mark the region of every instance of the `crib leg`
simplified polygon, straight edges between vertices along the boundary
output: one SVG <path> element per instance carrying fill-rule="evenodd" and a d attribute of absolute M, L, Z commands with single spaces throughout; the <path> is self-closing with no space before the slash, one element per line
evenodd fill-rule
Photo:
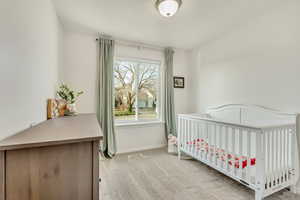
<path fill-rule="evenodd" d="M 178 149 L 178 160 L 181 160 L 181 152 L 179 148 Z"/>
<path fill-rule="evenodd" d="M 255 192 L 255 200 L 263 200 L 264 199 L 261 193 L 262 192 L 256 191 Z"/>
<path fill-rule="evenodd" d="M 293 185 L 289 187 L 290 191 L 291 192 L 295 194 L 297 194 L 297 189 L 296 185 Z"/>

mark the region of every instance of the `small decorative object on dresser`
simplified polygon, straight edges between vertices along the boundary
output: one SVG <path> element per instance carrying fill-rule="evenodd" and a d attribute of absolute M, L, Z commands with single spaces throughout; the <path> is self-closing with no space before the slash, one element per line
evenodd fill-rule
<path fill-rule="evenodd" d="M 184 77 L 176 77 L 175 75 L 174 80 L 174 88 L 184 88 Z"/>
<path fill-rule="evenodd" d="M 66 104 L 65 100 L 59 99 L 48 99 L 47 104 L 47 119 L 53 119 L 59 117 L 61 117 L 65 115 L 66 105 Z"/>
<path fill-rule="evenodd" d="M 60 86 L 58 92 L 57 90 L 57 95 L 66 102 L 66 110 L 65 115 L 70 115 L 68 116 L 76 115 L 77 113 L 76 105 L 75 103 L 80 95 L 83 94 L 83 91 L 76 92 L 70 88 L 70 87 L 65 84 L 62 83 Z"/>

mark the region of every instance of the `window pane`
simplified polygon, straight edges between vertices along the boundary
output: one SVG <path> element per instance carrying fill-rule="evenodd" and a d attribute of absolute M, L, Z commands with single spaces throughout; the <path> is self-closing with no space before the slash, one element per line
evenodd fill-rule
<path fill-rule="evenodd" d="M 117 120 L 134 120 L 136 119 L 135 115 L 136 109 L 136 94 L 135 90 L 136 80 L 136 71 L 137 63 L 135 62 L 123 61 L 118 60 L 115 62 L 114 69 L 114 85 L 115 107 L 114 112 L 116 121 Z"/>
<path fill-rule="evenodd" d="M 141 119 L 156 119 L 159 117 L 158 112 L 158 96 L 159 66 L 158 64 L 144 63 L 139 63 L 138 72 L 138 105 L 138 118 Z"/>

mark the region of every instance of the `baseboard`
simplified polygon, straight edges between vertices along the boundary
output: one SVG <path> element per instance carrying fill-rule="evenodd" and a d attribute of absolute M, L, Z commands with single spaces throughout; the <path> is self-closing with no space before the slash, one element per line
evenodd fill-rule
<path fill-rule="evenodd" d="M 133 148 L 129 150 L 117 152 L 118 155 L 122 154 L 133 153 L 143 151 L 156 149 L 163 148 L 167 147 L 167 144 L 163 144 L 159 145 L 151 146 L 140 148 Z"/>

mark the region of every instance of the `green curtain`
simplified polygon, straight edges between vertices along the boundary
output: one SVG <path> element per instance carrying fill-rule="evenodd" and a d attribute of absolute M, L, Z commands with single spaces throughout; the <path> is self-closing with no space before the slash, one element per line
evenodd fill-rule
<path fill-rule="evenodd" d="M 112 158 L 116 153 L 116 143 L 114 126 L 113 105 L 113 73 L 114 51 L 115 44 L 114 40 L 103 38 L 99 38 L 98 43 L 99 41 L 99 46 L 98 81 L 98 89 L 97 116 L 101 127 L 103 132 L 103 143 L 102 150 L 104 155 L 108 158 Z"/>
<path fill-rule="evenodd" d="M 177 136 L 176 125 L 175 113 L 174 104 L 174 97 L 173 78 L 173 60 L 174 50 L 171 48 L 166 48 L 164 52 L 165 56 L 165 106 L 164 104 L 165 111 L 166 131 L 166 136 L 172 135 Z"/>

